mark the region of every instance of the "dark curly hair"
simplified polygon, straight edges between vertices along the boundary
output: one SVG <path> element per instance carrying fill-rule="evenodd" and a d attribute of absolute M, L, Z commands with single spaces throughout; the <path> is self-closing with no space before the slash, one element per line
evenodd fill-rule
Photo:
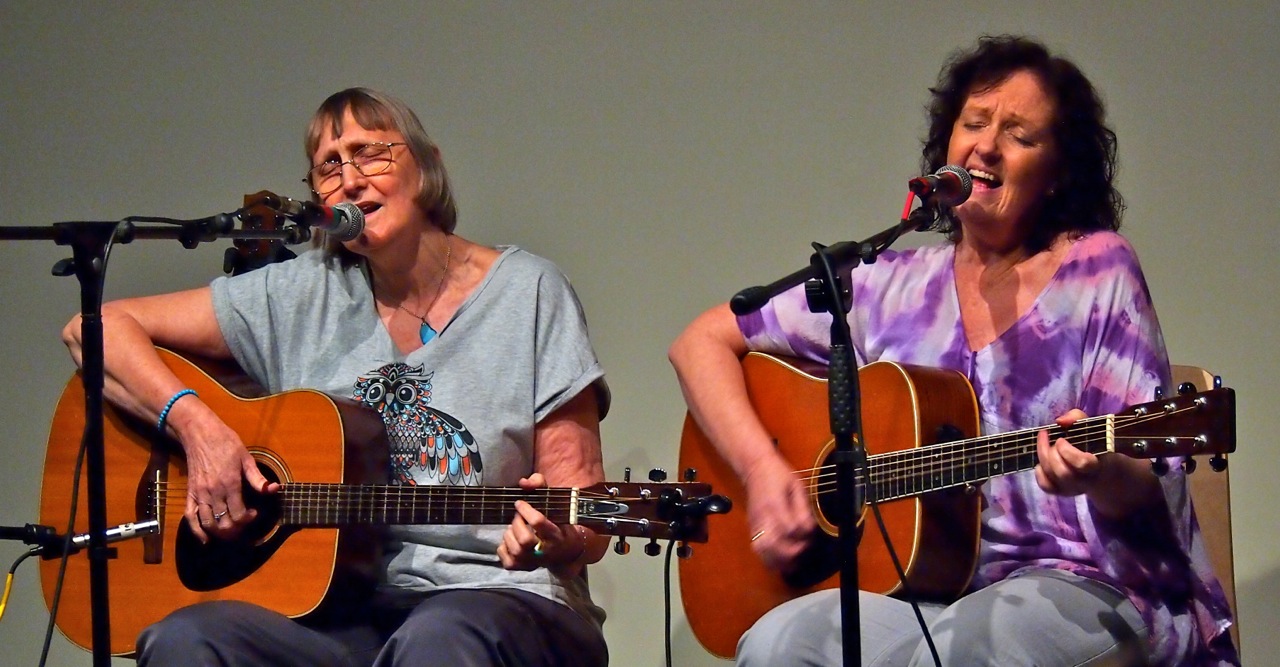
<path fill-rule="evenodd" d="M 945 165 L 954 124 L 970 94 L 990 89 L 1022 70 L 1035 74 L 1056 102 L 1057 112 L 1052 130 L 1058 152 L 1053 190 L 1047 194 L 1039 220 L 1026 244 L 1033 251 L 1043 250 L 1062 232 L 1082 233 L 1095 230 L 1118 230 L 1125 205 L 1114 183 L 1117 166 L 1117 138 L 1106 122 L 1104 105 L 1094 87 L 1073 62 L 1051 54 L 1043 44 L 1027 37 L 1003 35 L 981 37 L 975 49 L 954 53 L 940 72 L 928 109 L 930 125 L 923 147 L 921 167 L 929 175 Z M 961 231 L 952 211 L 944 209 L 937 229 L 955 242 Z"/>

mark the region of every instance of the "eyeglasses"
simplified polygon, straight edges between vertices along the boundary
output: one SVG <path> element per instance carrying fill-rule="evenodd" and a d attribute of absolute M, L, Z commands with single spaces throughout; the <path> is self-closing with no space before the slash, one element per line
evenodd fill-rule
<path fill-rule="evenodd" d="M 359 147 L 348 161 L 330 160 L 315 166 L 308 171 L 307 177 L 303 179 L 318 196 L 327 196 L 342 187 L 343 167 L 349 163 L 363 176 L 370 177 L 386 172 L 393 163 L 392 150 L 394 146 L 406 145 L 406 142 L 375 142 Z"/>

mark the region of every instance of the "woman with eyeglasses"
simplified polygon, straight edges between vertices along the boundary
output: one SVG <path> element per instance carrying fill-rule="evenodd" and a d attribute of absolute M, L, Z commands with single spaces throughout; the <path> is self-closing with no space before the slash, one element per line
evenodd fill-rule
<path fill-rule="evenodd" d="M 297 257 L 193 290 L 108 303 L 103 309 L 108 400 L 180 441 L 189 468 L 185 520 L 199 540 L 235 540 L 257 515 L 242 493 L 243 484 L 262 494 L 277 493 L 279 484 L 264 477 L 242 440 L 163 363 L 154 346 L 234 362 L 271 393 L 307 387 L 362 403 L 380 414 L 389 442 L 390 483 L 407 485 L 583 487 L 603 480 L 598 422 L 607 412 L 610 394 L 588 336 L 583 311 L 567 279 L 552 263 L 515 247 L 486 247 L 456 235 L 457 210 L 439 151 L 405 103 L 376 91 L 356 87 L 334 94 L 319 107 L 306 131 L 307 180 L 318 203 L 358 206 L 366 222 L 360 235 L 344 243 L 319 235 L 316 248 Z M 389 528 L 377 590 L 353 604 L 292 619 L 251 603 L 220 601 L 182 608 L 142 632 L 136 649 L 142 665 L 606 665 L 609 659 L 601 630 L 604 614 L 590 599 L 583 568 L 601 558 L 609 541 L 579 525 L 557 525 L 528 503 L 516 500 L 514 517 L 508 526 L 409 525 Z M 78 317 L 62 333 L 75 361 L 82 362 Z"/>

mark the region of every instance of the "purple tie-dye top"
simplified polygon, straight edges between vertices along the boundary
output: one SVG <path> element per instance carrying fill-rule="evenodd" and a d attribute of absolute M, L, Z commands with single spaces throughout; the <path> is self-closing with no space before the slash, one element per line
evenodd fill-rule
<path fill-rule="evenodd" d="M 852 338 L 859 363 L 886 360 L 958 370 L 970 380 L 979 402 L 984 435 L 1046 425 L 1075 406 L 1091 415 L 1110 414 L 1153 399 L 1156 387 L 1169 387 L 1169 365 L 1159 324 L 1135 253 L 1124 238 L 1112 232 L 1096 232 L 1075 240 L 1060 268 L 1028 311 L 995 341 L 980 350 L 970 351 L 961 321 L 953 267 L 953 244 L 883 254 L 876 262 L 853 270 Z M 1224 633 L 1232 621 L 1223 592 L 1213 573 L 1191 511 L 1184 476 L 1176 466 L 1162 478 L 1166 504 L 1119 522 L 1094 515 L 1085 496 L 1061 497 L 1040 490 L 1031 471 L 994 478 L 983 485 L 985 501 L 980 561 L 971 587 L 977 589 L 1032 568 L 1059 568 L 1117 586 L 1137 605 L 1152 632 L 1151 647 L 1157 664 L 1237 664 L 1235 653 Z M 827 362 L 830 315 L 809 313 L 802 286 L 779 295 L 758 312 L 737 319 L 750 349 Z"/>

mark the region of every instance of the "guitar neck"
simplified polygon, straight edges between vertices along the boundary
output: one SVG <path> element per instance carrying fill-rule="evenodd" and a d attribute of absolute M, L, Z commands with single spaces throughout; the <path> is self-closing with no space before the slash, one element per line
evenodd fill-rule
<path fill-rule="evenodd" d="M 1051 441 L 1061 437 L 1070 437 L 1072 444 L 1095 455 L 1111 451 L 1114 438 L 1114 414 L 1080 420 L 1068 430 L 1056 425 L 950 442 L 874 455 L 868 458 L 868 485 L 864 487 L 867 497 L 882 502 L 982 482 L 990 478 L 1032 469 L 1038 462 L 1036 444 L 1039 431 L 1047 428 Z"/>
<path fill-rule="evenodd" d="M 866 477 L 857 479 L 869 499 L 885 501 L 981 482 L 994 477 L 1032 469 L 1038 462 L 1036 447 L 1038 432 L 1046 429 L 1051 441 L 1066 437 L 1077 448 L 1096 455 L 1115 452 L 1136 458 L 1151 458 L 1232 452 L 1235 447 L 1235 402 L 1233 389 L 1219 388 L 1210 391 L 1173 397 L 1131 407 L 1122 413 L 1080 419 L 1068 428 L 1053 425 L 890 452 L 870 457 Z"/>
<path fill-rule="evenodd" d="M 299 527 L 331 527 L 358 524 L 391 525 L 397 524 L 478 525 L 507 524 L 515 517 L 515 500 L 524 500 L 557 524 L 577 524 L 580 501 L 578 489 L 542 489 L 526 490 L 521 488 L 327 484 L 317 483 L 290 483 L 280 486 L 280 523 Z"/>

